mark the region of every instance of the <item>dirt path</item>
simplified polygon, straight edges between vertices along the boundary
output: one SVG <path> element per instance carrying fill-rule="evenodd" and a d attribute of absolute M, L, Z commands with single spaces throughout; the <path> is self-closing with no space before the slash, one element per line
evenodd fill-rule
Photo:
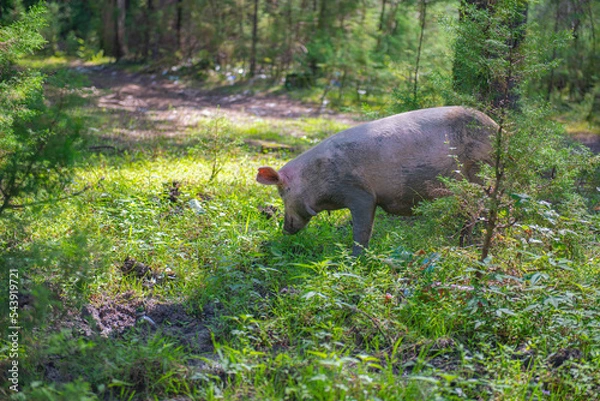
<path fill-rule="evenodd" d="M 284 95 L 256 94 L 246 91 L 242 93 L 230 94 L 223 90 L 211 90 L 191 88 L 183 83 L 176 77 L 159 74 L 131 73 L 112 67 L 80 67 L 76 69 L 86 74 L 92 83 L 92 91 L 97 97 L 97 106 L 107 109 L 121 110 L 136 113 L 144 114 L 152 120 L 170 122 L 176 130 L 195 125 L 200 119 L 213 116 L 221 110 L 233 122 L 249 122 L 261 119 L 281 120 L 308 117 L 321 117 L 351 124 L 357 124 L 351 115 L 338 113 L 328 110 L 319 113 L 319 106 L 294 100 Z"/>

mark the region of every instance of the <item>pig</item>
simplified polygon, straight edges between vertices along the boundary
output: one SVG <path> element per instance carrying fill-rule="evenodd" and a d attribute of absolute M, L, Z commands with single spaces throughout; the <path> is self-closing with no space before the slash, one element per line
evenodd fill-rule
<path fill-rule="evenodd" d="M 353 255 L 357 256 L 368 246 L 372 233 L 375 212 L 377 205 L 389 214 L 411 216 L 414 206 L 423 201 L 444 195 L 438 176 L 457 177 L 459 172 L 469 180 L 475 181 L 479 165 L 483 162 L 489 163 L 492 149 L 490 137 L 498 131 L 498 125 L 489 117 L 480 111 L 459 106 L 423 109 L 399 114 L 353 127 L 333 135 L 287 163 L 278 171 L 270 167 L 259 167 L 256 180 L 263 185 L 276 185 L 285 206 L 284 231 L 292 235 L 305 227 L 312 217 L 325 210 L 350 209 L 353 223 Z"/>

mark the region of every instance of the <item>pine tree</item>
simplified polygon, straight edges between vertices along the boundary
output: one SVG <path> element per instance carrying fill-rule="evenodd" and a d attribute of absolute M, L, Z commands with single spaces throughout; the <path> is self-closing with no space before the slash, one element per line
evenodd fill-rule
<path fill-rule="evenodd" d="M 0 28 L 0 215 L 8 209 L 20 207 L 33 200 L 49 200 L 56 191 L 64 188 L 71 176 L 67 167 L 73 156 L 73 146 L 79 130 L 78 126 L 63 116 L 61 110 L 47 105 L 45 101 L 43 86 L 45 79 L 40 72 L 18 67 L 16 62 L 23 57 L 41 48 L 45 42 L 39 32 L 46 23 L 44 18 L 45 8 L 40 5 L 33 7 L 12 24 Z"/>
<path fill-rule="evenodd" d="M 490 160 L 490 168 L 485 169 L 485 183 L 480 194 L 480 208 L 483 212 L 481 219 L 484 223 L 481 259 L 486 260 L 490 255 L 494 239 L 500 230 L 506 229 L 516 224 L 528 208 L 528 213 L 536 209 L 532 202 L 549 196 L 548 188 L 553 188 L 553 196 L 559 195 L 559 186 L 566 188 L 571 184 L 568 165 L 576 157 L 566 158 L 564 147 L 559 145 L 562 137 L 562 130 L 548 118 L 548 109 L 524 97 L 527 82 L 549 71 L 552 62 L 546 59 L 548 44 L 542 42 L 539 32 L 527 23 L 527 2 L 520 0 L 502 0 L 495 2 L 474 2 L 464 3 L 456 30 L 454 70 L 454 87 L 463 101 L 487 112 L 498 124 L 498 129 L 492 138 L 493 150 Z M 565 35 L 556 35 L 551 41 L 554 46 L 565 46 Z M 551 170 L 551 180 L 545 178 Z M 533 205 L 522 207 L 531 200 Z"/>

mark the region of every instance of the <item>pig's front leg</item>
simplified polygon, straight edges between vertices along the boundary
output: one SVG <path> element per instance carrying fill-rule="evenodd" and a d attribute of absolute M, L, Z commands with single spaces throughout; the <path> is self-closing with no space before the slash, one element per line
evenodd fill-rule
<path fill-rule="evenodd" d="M 376 204 L 376 200 L 374 196 L 365 192 L 358 194 L 352 194 L 355 198 L 350 207 L 353 223 L 353 238 L 354 242 L 353 251 L 353 256 L 357 256 L 361 254 L 364 248 L 368 246 L 371 236 L 373 227 Z"/>

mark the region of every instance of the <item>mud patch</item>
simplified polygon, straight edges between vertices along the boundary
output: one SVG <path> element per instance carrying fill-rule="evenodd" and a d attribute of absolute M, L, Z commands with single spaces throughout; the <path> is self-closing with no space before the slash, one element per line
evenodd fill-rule
<path fill-rule="evenodd" d="M 104 348 L 103 344 L 115 342 L 125 344 L 134 339 L 142 344 L 156 336 L 165 339 L 176 347 L 182 347 L 184 352 L 194 355 L 201 355 L 208 358 L 214 357 L 211 335 L 204 321 L 212 316 L 211 312 L 204 318 L 188 313 L 183 304 L 162 303 L 155 299 L 138 299 L 133 291 L 124 293 L 116 295 L 103 294 L 95 297 L 79 312 L 72 309 L 56 319 L 51 331 L 56 333 L 61 332 L 65 340 L 77 344 L 77 338 L 86 338 L 98 345 L 98 351 L 109 350 L 106 358 L 112 358 L 111 348 Z M 56 354 L 50 352 L 37 368 L 43 373 L 46 380 L 56 383 L 69 383 L 87 373 L 77 370 L 84 366 L 88 366 L 84 360 L 70 361 L 69 356 L 72 351 L 65 352 L 60 351 Z M 186 360 L 186 366 L 194 371 L 212 373 L 214 369 L 202 360 L 194 357 Z M 143 378 L 136 377 L 137 365 L 123 366 L 128 375 L 124 380 L 135 383 L 143 382 Z M 140 366 L 139 373 L 144 374 L 144 366 Z"/>
<path fill-rule="evenodd" d="M 139 278 L 143 278 L 145 276 L 151 271 L 151 267 L 145 264 L 139 262 L 133 258 L 128 256 L 120 267 L 120 269 L 124 275 L 130 275 L 135 276 Z"/>
<path fill-rule="evenodd" d="M 107 296 L 101 295 L 92 300 L 92 303 L 84 306 L 81 312 L 81 320 L 77 326 L 86 336 L 90 336 L 95 333 L 104 336 L 119 334 L 136 324 L 136 310 L 142 306 L 142 301 L 133 299 L 131 291 L 111 299 Z"/>
<path fill-rule="evenodd" d="M 583 358 L 583 354 L 581 350 L 574 348 L 563 348 L 552 354 L 548 359 L 548 364 L 552 367 L 557 368 L 564 364 L 567 360 L 578 360 Z"/>
<path fill-rule="evenodd" d="M 163 197 L 171 203 L 176 204 L 180 203 L 180 199 L 182 186 L 182 182 L 177 180 L 173 180 L 172 182 L 163 183 Z"/>
<path fill-rule="evenodd" d="M 193 315 L 187 312 L 184 305 L 175 303 L 162 303 L 152 299 L 136 299 L 131 291 L 111 298 L 106 295 L 96 297 L 87 305 L 83 307 L 80 316 L 76 316 L 61 327 L 72 327 L 81 334 L 87 337 L 98 335 L 105 337 L 118 337 L 135 328 L 143 330 L 142 334 L 159 334 L 167 337 L 178 346 L 183 346 L 186 350 L 196 353 L 206 353 L 211 352 L 213 348 L 210 333 L 205 324 L 205 319 Z"/>
<path fill-rule="evenodd" d="M 177 278 L 174 272 L 168 267 L 163 269 L 159 269 L 140 262 L 131 257 L 127 256 L 123 263 L 119 268 L 123 275 L 135 278 L 141 280 L 144 287 L 149 288 L 161 283 L 168 279 L 173 280 Z"/>

